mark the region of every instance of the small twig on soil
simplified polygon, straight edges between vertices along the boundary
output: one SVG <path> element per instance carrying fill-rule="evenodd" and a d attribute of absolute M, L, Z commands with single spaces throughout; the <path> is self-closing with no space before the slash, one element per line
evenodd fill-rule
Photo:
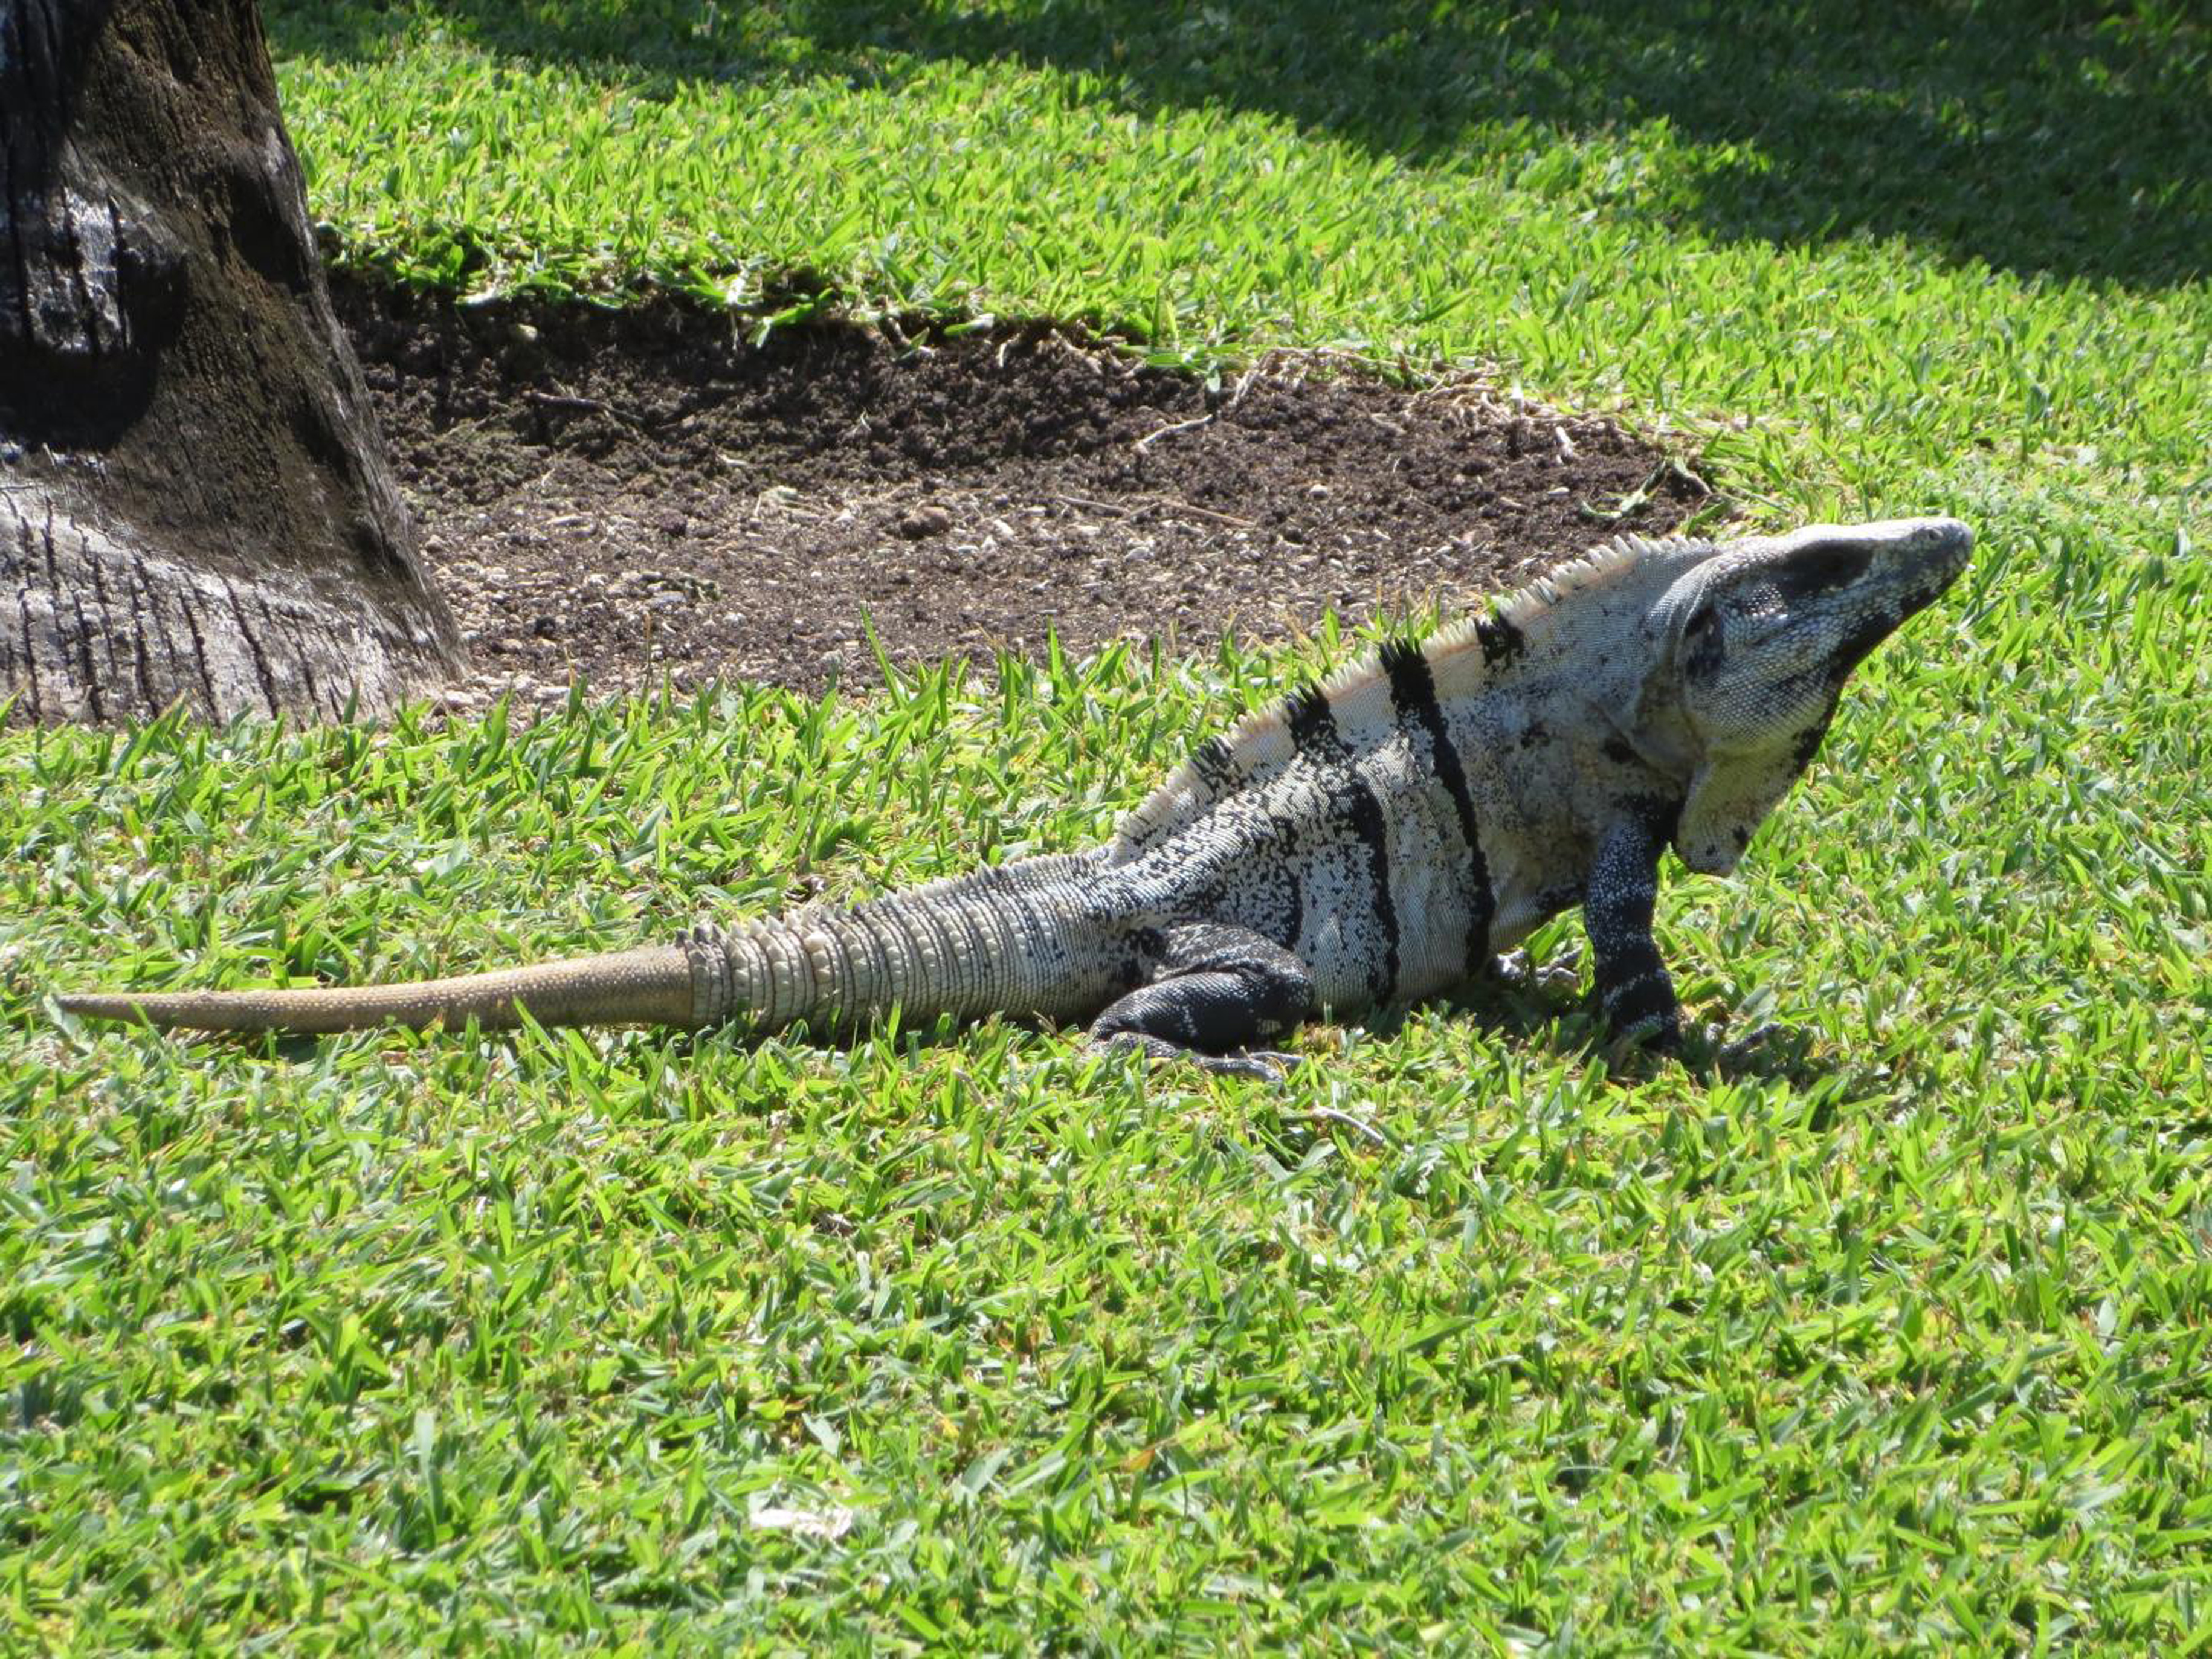
<path fill-rule="evenodd" d="M 1156 494 L 1149 494 L 1131 498 L 1136 505 L 1154 507 L 1171 514 L 1178 514 L 1219 523 L 1233 527 L 1249 529 L 1255 527 L 1256 521 Z M 1129 517 L 1130 507 L 1060 493 L 1054 498 L 1065 504 L 1081 509 L 1101 513 L 1115 518 Z"/>
<path fill-rule="evenodd" d="M 607 404 L 599 399 L 564 394 L 553 394 L 528 390 L 524 392 L 525 398 L 535 406 L 577 412 L 615 413 Z"/>
<path fill-rule="evenodd" d="M 1493 418 L 1510 414 L 1512 406 L 1496 393 L 1495 389 L 1479 378 L 1463 374 L 1456 374 L 1437 384 L 1410 393 L 1407 402 L 1417 404 L 1439 399 L 1460 409 L 1471 404 L 1484 414 Z"/>
<path fill-rule="evenodd" d="M 787 517 L 811 520 L 819 520 L 823 515 L 801 505 L 799 492 L 788 484 L 772 484 L 760 491 L 754 500 L 749 519 L 756 521 L 769 507 Z"/>
<path fill-rule="evenodd" d="M 605 414 L 641 433 L 652 434 L 684 418 L 680 413 L 667 416 L 645 416 L 597 398 L 566 394 L 546 393 L 531 390 L 522 395 L 535 407 L 567 412 Z"/>
<path fill-rule="evenodd" d="M 1123 518 L 1128 516 L 1128 509 L 1115 505 L 1066 494 L 1056 494 L 1054 499 L 1065 505 L 1082 510 L 1100 513 L 1114 518 Z"/>
<path fill-rule="evenodd" d="M 1133 447 L 1140 453 L 1159 440 L 1176 433 L 1204 427 L 1212 423 L 1216 416 L 1210 412 L 1203 416 L 1164 426 L 1137 441 Z"/>
<path fill-rule="evenodd" d="M 1245 518 L 1200 507 L 1176 499 L 1153 495 L 1145 498 L 1150 502 L 1172 513 L 1180 513 L 1237 528 L 1251 529 L 1255 526 L 1256 521 Z"/>

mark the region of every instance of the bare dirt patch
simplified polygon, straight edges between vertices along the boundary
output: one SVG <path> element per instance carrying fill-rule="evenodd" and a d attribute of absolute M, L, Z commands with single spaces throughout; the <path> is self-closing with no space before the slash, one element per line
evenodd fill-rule
<path fill-rule="evenodd" d="M 1176 649 L 1315 625 L 1330 606 L 1346 617 L 1467 603 L 1624 530 L 1661 532 L 1686 516 L 1705 487 L 1660 451 L 1610 422 L 1510 406 L 1474 385 L 1406 391 L 1342 362 L 1285 356 L 1211 385 L 1037 326 L 906 343 L 854 328 L 782 332 L 752 348 L 724 318 L 674 302 L 620 312 L 507 305 L 459 310 L 380 289 L 341 283 L 336 289 L 437 579 L 467 633 L 479 673 L 454 701 L 473 704 L 504 686 L 551 698 L 580 674 L 599 692 L 748 677 L 809 689 L 877 678 L 867 622 L 894 663 L 1041 651 L 1048 628 L 1076 654 L 1120 637 L 1164 637 Z"/>

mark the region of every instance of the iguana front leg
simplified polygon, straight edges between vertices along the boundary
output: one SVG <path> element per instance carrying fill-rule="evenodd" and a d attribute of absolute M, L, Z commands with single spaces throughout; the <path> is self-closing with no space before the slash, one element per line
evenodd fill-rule
<path fill-rule="evenodd" d="M 1262 1076 L 1279 1075 L 1279 1060 L 1233 1053 L 1294 1028 L 1315 1013 L 1315 988 L 1304 963 L 1290 950 L 1249 929 L 1222 924 L 1188 924 L 1169 930 L 1155 940 L 1151 978 L 1112 1003 L 1092 1024 L 1089 1036 L 1098 1042 L 1131 1045 L 1156 1058 L 1190 1058 L 1210 1069 Z"/>
<path fill-rule="evenodd" d="M 1603 836 L 1588 880 L 1582 911 L 1595 957 L 1595 992 L 1604 1018 L 1619 1036 L 1670 1048 L 1680 1042 L 1680 1006 L 1652 934 L 1659 860 L 1665 836 L 1642 817 L 1622 820 Z"/>

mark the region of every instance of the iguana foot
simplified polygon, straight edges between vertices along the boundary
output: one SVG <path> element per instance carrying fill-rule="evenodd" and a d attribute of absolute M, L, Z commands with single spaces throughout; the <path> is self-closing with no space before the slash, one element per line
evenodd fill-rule
<path fill-rule="evenodd" d="M 1684 1038 L 1678 1018 L 1669 1016 L 1650 1016 L 1625 1028 L 1618 1026 L 1610 1027 L 1602 1050 L 1609 1066 L 1616 1068 L 1640 1059 L 1679 1057 L 1683 1050 Z"/>
<path fill-rule="evenodd" d="M 1285 1051 L 1262 1049 L 1247 1049 L 1231 1054 L 1217 1055 L 1192 1053 L 1184 1056 L 1202 1068 L 1218 1075 L 1242 1077 L 1277 1084 L 1286 1082 L 1291 1073 L 1306 1062 L 1304 1056 Z"/>
<path fill-rule="evenodd" d="M 1735 1040 L 1723 1040 L 1726 1027 L 1717 1023 L 1705 1024 L 1700 1035 L 1705 1047 L 1711 1054 L 1712 1064 L 1723 1073 L 1753 1069 L 1755 1063 L 1770 1059 L 1777 1039 L 1790 1036 L 1790 1027 L 1781 1022 L 1765 1022 Z"/>
<path fill-rule="evenodd" d="M 1519 988 L 1536 994 L 1571 994 L 1580 988 L 1582 950 L 1571 945 L 1540 966 L 1534 964 L 1527 949 L 1518 948 L 1493 958 L 1492 972 Z"/>
<path fill-rule="evenodd" d="M 1186 1061 L 1217 1075 L 1249 1078 L 1272 1083 L 1284 1082 L 1291 1071 L 1305 1062 L 1303 1056 L 1279 1050 L 1246 1049 L 1224 1054 L 1212 1054 L 1191 1048 L 1150 1034 L 1124 1031 L 1103 1036 L 1094 1036 L 1090 1040 L 1101 1048 L 1133 1051 L 1155 1061 Z"/>
<path fill-rule="evenodd" d="M 1310 1013 L 1315 1000 L 1310 975 L 1290 951 L 1249 930 L 1224 924 L 1192 924 L 1170 930 L 1161 941 L 1151 977 L 1109 1005 L 1090 1027 L 1093 1041 L 1131 1044 L 1152 1058 L 1187 1058 L 1217 1073 L 1279 1080 L 1291 1058 L 1249 1046 L 1290 1030 Z"/>

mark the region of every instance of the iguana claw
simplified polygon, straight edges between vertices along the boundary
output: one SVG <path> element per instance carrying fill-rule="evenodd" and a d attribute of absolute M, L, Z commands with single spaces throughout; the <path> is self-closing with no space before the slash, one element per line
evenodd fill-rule
<path fill-rule="evenodd" d="M 1152 1060 L 1164 1062 L 1185 1061 L 1217 1075 L 1249 1078 L 1273 1083 L 1283 1083 L 1290 1072 L 1304 1062 L 1301 1055 L 1282 1051 L 1249 1048 L 1217 1054 L 1188 1048 L 1151 1035 L 1121 1031 L 1103 1039 L 1090 1040 L 1099 1048 L 1134 1052 Z"/>
<path fill-rule="evenodd" d="M 1765 1022 L 1741 1036 L 1730 1041 L 1722 1040 L 1725 1028 L 1717 1024 L 1706 1026 L 1703 1034 L 1712 1052 L 1714 1065 L 1724 1073 L 1745 1068 L 1751 1061 L 1762 1056 L 1776 1038 L 1787 1035 L 1790 1028 L 1782 1022 Z"/>
<path fill-rule="evenodd" d="M 1535 964 L 1526 948 L 1518 948 L 1493 958 L 1493 973 L 1516 987 L 1532 993 L 1547 994 L 1572 994 L 1580 986 L 1583 951 L 1580 945 L 1569 945 L 1540 966 Z"/>

